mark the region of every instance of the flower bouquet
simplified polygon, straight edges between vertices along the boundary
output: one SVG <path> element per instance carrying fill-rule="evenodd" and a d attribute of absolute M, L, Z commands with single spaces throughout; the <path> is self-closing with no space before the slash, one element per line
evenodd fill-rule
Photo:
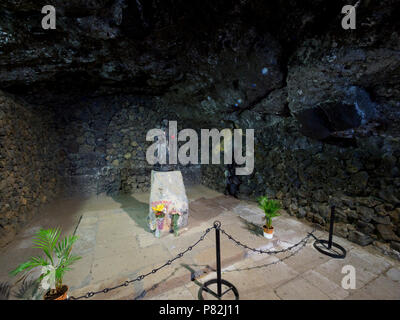
<path fill-rule="evenodd" d="M 164 204 L 161 204 L 151 208 L 154 212 L 156 219 L 156 231 L 155 235 L 159 238 L 161 234 L 161 231 L 164 227 L 165 208 Z"/>

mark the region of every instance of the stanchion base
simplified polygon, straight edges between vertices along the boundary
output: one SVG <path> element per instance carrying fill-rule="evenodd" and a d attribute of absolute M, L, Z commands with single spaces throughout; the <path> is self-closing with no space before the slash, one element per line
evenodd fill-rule
<path fill-rule="evenodd" d="M 204 291 L 211 294 L 212 295 L 216 298 L 220 300 L 221 300 L 223 296 L 227 293 L 231 291 L 234 293 L 236 301 L 237 300 L 239 300 L 239 295 L 238 291 L 234 285 L 233 285 L 229 282 L 225 280 L 221 279 L 222 287 L 222 292 L 221 297 L 218 297 L 218 294 L 213 291 L 208 287 L 212 284 L 216 284 L 218 283 L 218 279 L 213 279 L 204 283 L 200 289 L 198 293 L 198 296 L 199 300 L 204 300 L 204 298 L 202 294 L 203 292 Z M 228 288 L 224 290 L 224 286 L 228 287 Z"/>
<path fill-rule="evenodd" d="M 316 250 L 325 255 L 327 255 L 333 258 L 342 259 L 346 258 L 346 250 L 341 246 L 336 243 L 332 242 L 330 250 L 328 247 L 329 241 L 327 240 L 316 240 L 313 245 Z M 337 249 L 339 250 L 335 250 L 335 248 Z"/>

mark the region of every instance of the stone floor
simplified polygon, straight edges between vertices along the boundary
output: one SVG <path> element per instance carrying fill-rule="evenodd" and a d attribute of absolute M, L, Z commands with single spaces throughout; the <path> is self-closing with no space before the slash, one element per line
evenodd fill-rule
<path fill-rule="evenodd" d="M 158 240 L 146 227 L 149 194 L 137 194 L 115 197 L 100 196 L 84 200 L 71 199 L 59 201 L 45 210 L 42 215 L 24 229 L 12 243 L 0 251 L 0 283 L 12 283 L 16 280 L 9 277 L 8 272 L 33 255 L 38 254 L 37 249 L 30 249 L 32 236 L 40 227 L 62 226 L 64 234 L 76 233 L 79 237 L 73 251 L 82 257 L 66 275 L 64 281 L 70 288 L 70 295 L 76 296 L 114 286 L 149 272 L 154 268 L 160 266 L 197 241 L 207 228 L 212 227 L 214 220 L 219 220 L 224 230 L 250 247 L 271 250 L 286 248 L 300 241 L 313 228 L 308 224 L 284 214 L 274 220 L 275 232 L 273 240 L 263 238 L 261 228 L 263 214 L 255 203 L 224 196 L 203 186 L 188 187 L 187 192 L 190 203 L 189 224 L 177 238 L 172 234 L 165 234 Z M 379 253 L 370 247 L 362 247 L 343 239 L 334 239 L 348 250 L 348 255 L 342 261 L 322 255 L 313 248 L 311 239 L 303 248 L 276 255 L 256 254 L 236 245 L 224 235 L 221 235 L 223 278 L 235 285 L 242 299 L 400 299 L 400 263 Z M 215 233 L 213 229 L 198 245 L 170 265 L 128 286 L 94 296 L 93 299 L 197 299 L 201 284 L 215 277 Z M 10 299 L 41 299 L 42 292 L 28 282 L 23 286 L 16 284 L 11 288 Z M 356 271 L 356 289 L 344 289 L 341 285 L 344 275 L 342 268 L 346 265 L 353 265 Z M 318 230 L 315 234 L 318 238 L 327 239 L 327 232 Z M 203 293 L 204 299 L 213 298 L 207 293 Z M 233 298 L 233 293 L 228 293 L 224 298 Z"/>

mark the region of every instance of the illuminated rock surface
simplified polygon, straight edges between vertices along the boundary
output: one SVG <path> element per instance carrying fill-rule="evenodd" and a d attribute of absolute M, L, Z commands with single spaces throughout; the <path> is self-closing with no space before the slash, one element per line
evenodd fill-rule
<path fill-rule="evenodd" d="M 188 222 L 189 213 L 188 200 L 186 194 L 181 171 L 172 171 L 164 172 L 151 170 L 151 180 L 149 218 L 149 227 L 151 230 L 155 230 L 156 224 L 156 218 L 152 208 L 158 205 L 164 205 L 165 209 L 164 226 L 163 230 L 168 231 L 172 230 L 174 228 L 171 224 L 172 212 L 179 214 L 178 225 L 179 229 L 180 229 L 186 226 Z"/>

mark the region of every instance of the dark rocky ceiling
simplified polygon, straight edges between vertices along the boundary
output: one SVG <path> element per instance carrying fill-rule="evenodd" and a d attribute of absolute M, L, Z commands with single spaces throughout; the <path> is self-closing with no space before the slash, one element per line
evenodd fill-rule
<path fill-rule="evenodd" d="M 390 123 L 393 132 L 399 127 L 400 74 L 399 31 L 400 1 L 388 0 L 380 1 L 360 0 L 357 10 L 357 30 L 345 30 L 341 29 L 341 8 L 350 1 L 306 0 L 238 0 L 234 1 L 140 0 L 56 0 L 52 3 L 57 9 L 57 30 L 45 30 L 41 29 L 41 8 L 49 1 L 17 0 L 0 0 L 0 89 L 19 95 L 33 104 L 66 105 L 85 96 L 98 96 L 125 93 L 157 97 L 158 107 L 167 106 L 182 118 L 200 122 L 222 120 L 246 123 L 246 111 L 251 110 L 262 119 L 267 115 L 286 117 L 291 114 L 302 124 L 304 134 L 319 139 L 332 138 L 331 134 L 358 127 L 373 118 Z"/>

